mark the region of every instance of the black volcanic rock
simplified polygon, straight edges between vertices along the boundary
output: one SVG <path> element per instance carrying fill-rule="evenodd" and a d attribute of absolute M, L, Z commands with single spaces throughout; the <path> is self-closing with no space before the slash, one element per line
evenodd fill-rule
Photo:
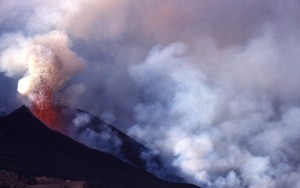
<path fill-rule="evenodd" d="M 38 119 L 34 117 L 26 107 L 22 107 L 6 117 L 0 118 L 0 169 L 8 170 L 28 176 L 43 176 L 56 177 L 66 179 L 85 181 L 103 188 L 189 188 L 198 187 L 193 185 L 172 183 L 161 180 L 139 168 L 133 166 L 121 161 L 109 154 L 91 149 L 57 132 L 51 130 L 42 124 Z"/>

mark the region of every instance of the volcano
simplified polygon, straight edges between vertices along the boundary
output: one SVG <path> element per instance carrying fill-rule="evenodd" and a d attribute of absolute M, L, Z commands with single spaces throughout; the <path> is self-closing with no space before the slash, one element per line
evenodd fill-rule
<path fill-rule="evenodd" d="M 91 187 L 110 188 L 197 188 L 197 186 L 181 183 L 172 183 L 158 178 L 147 172 L 138 165 L 132 165 L 118 159 L 110 154 L 93 149 L 87 147 L 60 133 L 48 128 L 24 106 L 7 116 L 0 118 L 0 169 L 20 175 L 23 177 L 50 177 L 73 181 L 82 181 L 88 183 Z M 130 157 L 129 153 L 133 152 L 127 143 L 124 149 L 131 160 L 133 164 L 136 157 Z M 140 148 L 145 148 L 140 144 L 133 142 L 127 142 L 136 145 Z M 28 183 L 29 184 L 34 184 L 34 181 Z M 128 136 L 121 134 L 124 138 Z M 141 163 L 137 160 L 137 164 Z M 3 181 L 3 175 L 1 181 Z"/>

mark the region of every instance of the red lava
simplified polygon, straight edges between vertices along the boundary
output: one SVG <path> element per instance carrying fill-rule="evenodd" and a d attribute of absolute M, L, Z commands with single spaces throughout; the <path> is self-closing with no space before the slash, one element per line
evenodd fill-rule
<path fill-rule="evenodd" d="M 53 94 L 50 90 L 46 90 L 44 91 L 40 91 L 39 93 L 33 102 L 31 108 L 32 113 L 47 126 L 52 129 L 59 132 L 63 133 L 67 133 L 68 132 L 66 124 L 64 121 L 64 118 L 62 114 L 63 107 L 58 105 L 53 104 Z"/>

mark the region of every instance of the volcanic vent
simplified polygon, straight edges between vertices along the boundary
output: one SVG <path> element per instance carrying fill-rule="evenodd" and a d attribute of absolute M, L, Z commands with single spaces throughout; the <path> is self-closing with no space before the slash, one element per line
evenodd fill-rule
<path fill-rule="evenodd" d="M 70 44 L 67 36 L 63 33 L 57 31 L 53 31 L 49 34 L 35 37 L 26 48 L 28 48 L 29 54 L 27 58 L 27 70 L 25 76 L 19 80 L 18 87 L 18 91 L 25 99 L 32 112 L 43 122 L 52 129 L 64 133 L 68 133 L 68 129 L 62 121 L 63 118 L 59 116 L 61 109 L 57 103 L 62 103 L 58 96 L 67 89 L 66 84 L 71 76 L 81 70 L 85 62 L 69 49 Z M 66 103 L 66 99 L 72 96 L 64 96 L 64 103 Z"/>

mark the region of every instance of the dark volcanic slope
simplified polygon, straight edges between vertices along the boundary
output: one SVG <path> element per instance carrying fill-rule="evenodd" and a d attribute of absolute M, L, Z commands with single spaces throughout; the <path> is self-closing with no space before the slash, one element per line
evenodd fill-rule
<path fill-rule="evenodd" d="M 50 130 L 31 114 L 27 108 L 22 107 L 10 115 L 0 118 L 0 168 L 10 170 L 30 176 L 51 176 L 76 180 L 83 180 L 103 187 L 112 188 L 190 188 L 197 186 L 183 184 L 176 184 L 163 181 L 144 171 L 134 167 L 117 159 L 111 155 L 88 148 L 57 132 Z"/>
<path fill-rule="evenodd" d="M 154 172 L 158 172 L 159 176 L 163 174 L 163 178 L 168 181 L 169 180 L 173 182 L 180 182 L 184 183 L 183 179 L 173 174 L 177 170 L 168 164 L 163 163 L 163 161 L 158 154 L 157 156 L 149 149 L 132 138 L 113 126 L 107 123 L 101 119 L 86 112 L 81 110 L 75 109 L 68 107 L 63 106 L 59 108 L 62 109 L 63 119 L 67 120 L 67 122 L 72 122 L 72 124 L 67 127 L 72 127 L 73 131 L 70 137 L 80 142 L 89 147 L 112 154 L 119 159 L 137 167 L 141 168 L 146 171 L 151 170 Z M 83 141 L 78 138 L 78 134 L 79 135 L 86 130 L 92 131 L 99 135 L 112 135 L 108 138 L 97 137 L 97 139 L 89 143 Z M 79 117 L 83 116 L 88 117 L 88 121 L 81 124 L 79 128 L 74 129 L 74 120 Z M 115 140 L 123 142 L 118 147 L 114 146 Z M 147 156 L 144 159 L 143 156 Z M 97 146 L 94 145 L 97 143 Z"/>
<path fill-rule="evenodd" d="M 87 112 L 81 110 L 69 108 L 70 107 L 62 107 L 66 110 L 64 110 L 65 118 L 68 118 L 68 122 L 72 122 L 76 115 L 81 114 L 86 114 L 91 118 L 89 122 L 85 125 L 80 128 L 83 130 L 87 127 L 98 133 L 102 133 L 108 130 L 109 130 L 110 133 L 114 133 L 122 142 L 122 144 L 120 147 L 120 151 L 116 154 L 121 154 L 121 158 L 126 161 L 138 167 L 142 168 L 146 170 L 147 165 L 144 160 L 143 161 L 140 157 L 142 152 L 149 152 L 149 150 L 141 144 L 122 132 L 118 129 L 113 126 L 94 116 L 93 116 Z M 153 163 L 155 162 L 158 166 L 161 163 L 159 157 L 154 157 L 151 162 Z M 105 140 L 100 140 L 106 145 L 110 145 L 109 141 Z M 99 148 L 95 148 L 101 151 L 104 151 Z M 77 129 L 77 133 L 81 132 Z M 109 153 L 111 152 L 106 152 Z"/>

